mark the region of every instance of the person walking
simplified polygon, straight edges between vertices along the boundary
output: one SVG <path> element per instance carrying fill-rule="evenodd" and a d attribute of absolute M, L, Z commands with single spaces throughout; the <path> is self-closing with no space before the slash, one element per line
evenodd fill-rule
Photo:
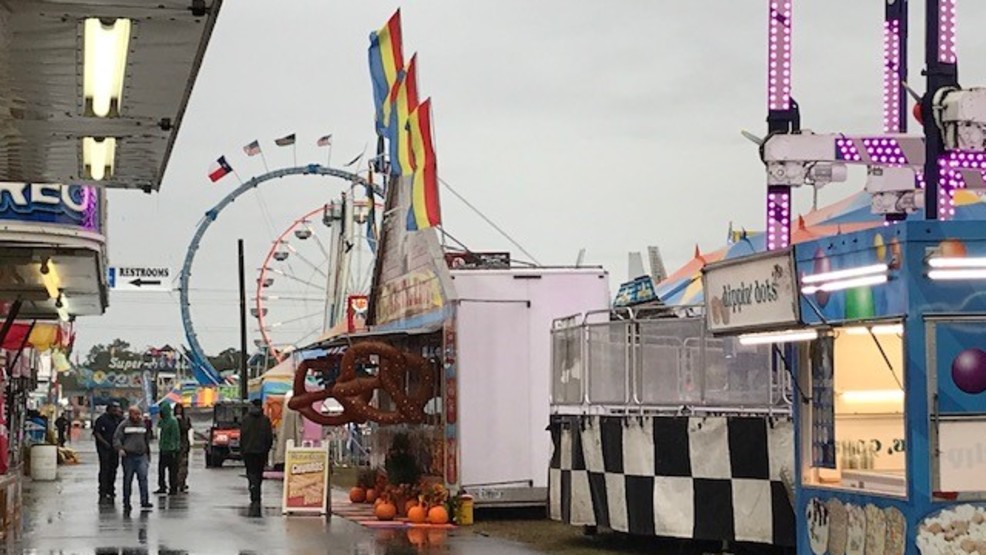
<path fill-rule="evenodd" d="M 70 419 L 67 416 L 67 412 L 63 412 L 55 421 L 55 425 L 57 433 L 57 441 L 59 447 L 64 447 L 67 440 L 68 431 L 71 423 Z"/>
<path fill-rule="evenodd" d="M 268 455 L 273 443 L 273 434 L 271 420 L 262 412 L 262 404 L 258 398 L 252 401 L 247 414 L 243 419 L 240 429 L 240 446 L 245 466 L 248 480 L 251 504 L 259 506 L 261 502 L 261 489 L 263 478 L 263 472 L 267 462 Z"/>
<path fill-rule="evenodd" d="M 178 458 L 180 447 L 180 437 L 179 424 L 172 414 L 171 405 L 167 402 L 161 404 L 161 417 L 158 423 L 160 429 L 159 444 L 158 479 L 158 489 L 153 493 L 175 495 L 179 492 L 178 485 Z"/>
<path fill-rule="evenodd" d="M 180 438 L 180 447 L 178 457 L 178 479 L 177 477 L 178 490 L 183 493 L 188 491 L 187 480 L 189 459 L 191 448 L 191 440 L 190 435 L 192 428 L 192 423 L 190 418 L 185 414 L 185 410 L 183 405 L 179 403 L 175 407 L 175 417 L 178 422 Z"/>
<path fill-rule="evenodd" d="M 124 475 L 123 494 L 123 500 L 124 510 L 128 512 L 132 509 L 130 504 L 133 478 L 136 474 L 139 490 L 142 510 L 148 510 L 154 507 L 149 500 L 148 483 L 147 479 L 148 471 L 148 455 L 150 451 L 149 433 L 144 423 L 140 409 L 132 405 L 128 410 L 128 417 L 120 423 L 114 434 L 114 447 L 122 458 Z"/>
<path fill-rule="evenodd" d="M 114 436 L 117 429 L 123 419 L 120 404 L 114 401 L 108 405 L 105 412 L 96 419 L 93 428 L 93 435 L 95 439 L 99 464 L 99 499 L 101 503 L 112 503 L 115 496 L 115 483 L 120 460 L 118 450 L 114 446 Z"/>

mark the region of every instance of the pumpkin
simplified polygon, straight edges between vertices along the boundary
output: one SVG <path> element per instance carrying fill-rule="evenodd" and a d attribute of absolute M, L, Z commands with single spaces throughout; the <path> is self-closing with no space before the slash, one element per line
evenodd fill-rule
<path fill-rule="evenodd" d="M 397 513 L 396 508 L 391 502 L 383 502 L 375 507 L 374 513 L 377 519 L 383 521 L 389 521 L 394 519 Z"/>
<path fill-rule="evenodd" d="M 363 503 L 366 499 L 366 492 L 363 488 L 357 487 L 353 487 L 350 491 L 349 498 L 352 503 Z"/>
<path fill-rule="evenodd" d="M 420 524 L 425 522 L 427 517 L 427 513 L 424 507 L 419 505 L 411 506 L 407 511 L 407 518 L 411 523 Z"/>
<path fill-rule="evenodd" d="M 378 496 L 375 489 L 367 489 L 365 495 L 365 499 L 366 503 L 373 503 L 377 500 Z"/>
<path fill-rule="evenodd" d="M 434 506 L 428 512 L 428 522 L 435 525 L 447 524 L 449 520 L 449 516 L 444 506 Z"/>
<path fill-rule="evenodd" d="M 413 507 L 419 506 L 419 503 L 417 499 L 410 499 L 405 502 L 404 507 L 404 514 L 408 514 Z"/>

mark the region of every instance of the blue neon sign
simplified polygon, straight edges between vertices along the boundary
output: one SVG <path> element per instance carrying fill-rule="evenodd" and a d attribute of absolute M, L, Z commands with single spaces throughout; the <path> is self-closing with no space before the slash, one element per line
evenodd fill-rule
<path fill-rule="evenodd" d="M 7 220 L 72 226 L 98 232 L 101 227 L 99 192 L 97 188 L 79 185 L 69 185 L 26 183 L 0 182 L 0 220 Z"/>

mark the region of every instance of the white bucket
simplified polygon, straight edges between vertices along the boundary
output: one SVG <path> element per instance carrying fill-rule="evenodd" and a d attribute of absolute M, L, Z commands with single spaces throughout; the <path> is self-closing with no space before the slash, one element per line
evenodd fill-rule
<path fill-rule="evenodd" d="M 31 447 L 30 475 L 33 480 L 44 481 L 48 481 L 55 480 L 57 476 L 57 447 L 53 445 L 36 445 Z"/>

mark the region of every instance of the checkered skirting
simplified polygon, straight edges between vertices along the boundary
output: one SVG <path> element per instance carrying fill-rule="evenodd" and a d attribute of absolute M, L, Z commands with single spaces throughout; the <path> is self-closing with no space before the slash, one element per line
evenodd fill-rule
<path fill-rule="evenodd" d="M 793 430 L 790 421 L 756 417 L 568 416 L 555 415 L 550 422 L 554 448 L 549 474 L 549 493 L 551 518 L 575 525 L 593 525 L 631 534 L 772 544 L 794 546 L 794 513 L 782 476 L 793 472 Z"/>

